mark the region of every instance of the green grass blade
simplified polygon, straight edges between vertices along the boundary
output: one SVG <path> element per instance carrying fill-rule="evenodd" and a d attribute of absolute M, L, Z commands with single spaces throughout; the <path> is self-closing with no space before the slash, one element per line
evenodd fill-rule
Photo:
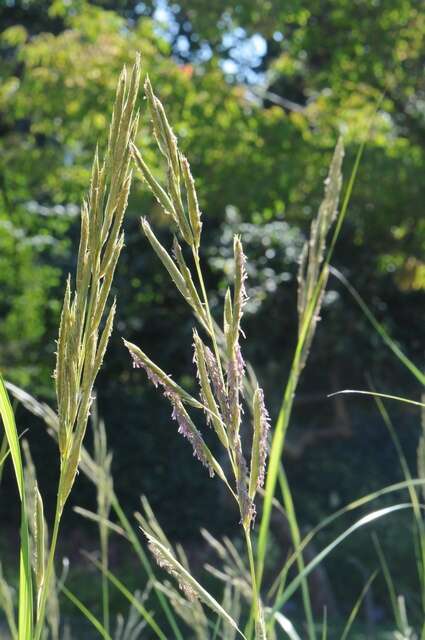
<path fill-rule="evenodd" d="M 0 448 L 0 483 L 1 481 L 4 464 L 10 452 L 10 450 L 8 446 L 8 442 L 6 434 L 5 433 L 1 441 Z"/>
<path fill-rule="evenodd" d="M 156 635 L 161 640 L 167 640 L 166 636 L 151 615 L 134 595 L 130 591 L 121 580 L 116 577 L 110 570 L 104 568 L 100 562 L 89 554 L 84 554 L 99 570 L 106 575 L 108 579 L 134 607 L 140 614 Z"/>
<path fill-rule="evenodd" d="M 0 374 L 0 411 L 9 447 L 15 474 L 21 505 L 20 548 L 20 564 L 18 618 L 18 640 L 32 640 L 33 620 L 33 603 L 30 548 L 28 519 L 24 486 L 24 475 L 19 440 L 13 412 L 3 380 Z"/>
<path fill-rule="evenodd" d="M 358 614 L 358 612 L 365 596 L 375 578 L 376 578 L 377 572 L 376 570 L 369 578 L 363 588 L 350 614 L 341 636 L 341 640 L 346 640 L 353 624 Z"/>
<path fill-rule="evenodd" d="M 407 398 L 381 393 L 370 391 L 363 390 L 345 389 L 328 395 L 328 397 L 332 397 L 337 395 L 346 394 L 366 395 L 371 397 L 388 399 L 406 403 L 421 407 L 425 407 L 424 403 L 417 401 L 411 400 Z"/>
<path fill-rule="evenodd" d="M 282 465 L 280 465 L 279 474 L 279 482 L 283 500 L 283 504 L 288 522 L 293 543 L 296 550 L 300 545 L 301 541 L 301 537 L 291 493 L 287 478 Z M 301 582 L 302 601 L 307 624 L 308 636 L 310 640 L 316 640 L 316 633 L 308 583 L 306 579 Z M 302 573 L 305 567 L 302 552 L 297 557 L 298 572 Z"/>
<path fill-rule="evenodd" d="M 64 594 L 78 609 L 94 627 L 105 640 L 112 640 L 111 636 L 108 633 L 104 627 L 101 623 L 81 601 L 68 589 L 63 585 L 61 590 Z"/>
<path fill-rule="evenodd" d="M 384 554 L 378 538 L 374 533 L 372 538 L 381 565 L 382 571 L 385 581 L 389 595 L 395 621 L 398 629 L 401 630 L 402 626 L 401 620 L 399 614 L 399 610 L 397 600 L 397 596 L 392 577 Z"/>
<path fill-rule="evenodd" d="M 319 553 L 313 559 L 305 568 L 302 573 L 298 573 L 279 598 L 277 598 L 272 610 L 273 614 L 280 609 L 296 591 L 306 576 L 310 574 L 313 569 L 317 566 L 338 546 L 348 537 L 356 531 L 374 521 L 398 511 L 411 508 L 411 503 L 402 503 L 374 511 L 361 518 L 338 536 Z"/>
<path fill-rule="evenodd" d="M 417 561 L 419 582 L 421 587 L 421 596 L 423 613 L 425 613 L 425 526 L 420 507 L 420 498 L 417 493 L 415 486 L 411 483 L 412 479 L 408 463 L 405 456 L 400 442 L 393 424 L 384 404 L 380 398 L 376 396 L 375 401 L 384 423 L 388 430 L 396 450 L 405 479 L 410 483 L 408 489 L 411 501 L 413 507 L 414 519 L 417 531 L 418 539 Z"/>
<path fill-rule="evenodd" d="M 322 631 L 322 639 L 320 640 L 327 640 L 328 634 L 327 615 L 327 609 L 325 605 L 323 612 Z"/>
<path fill-rule="evenodd" d="M 341 272 L 333 267 L 330 267 L 330 273 L 336 277 L 351 295 L 358 305 L 375 330 L 379 335 L 383 341 L 394 354 L 397 358 L 413 375 L 424 387 L 425 385 L 425 375 L 402 351 L 388 333 L 385 328 L 376 318 L 370 308 L 363 299 L 359 293 L 349 282 Z"/>
<path fill-rule="evenodd" d="M 13 411 L 10 402 L 8 394 L 4 384 L 3 379 L 0 374 L 0 411 L 12 459 L 16 480 L 21 501 L 24 499 L 24 481 L 23 468 L 19 443 L 19 439 L 16 428 Z"/>
<path fill-rule="evenodd" d="M 365 505 L 379 498 L 384 495 L 406 489 L 410 491 L 411 487 L 419 487 L 425 485 L 425 479 L 413 479 L 408 481 L 404 481 L 390 485 L 360 498 L 346 505 L 323 520 L 304 537 L 299 546 L 291 555 L 285 563 L 274 583 L 267 594 L 270 598 L 275 591 L 279 593 L 283 592 L 282 583 L 284 583 L 289 570 L 296 561 L 298 556 L 320 531 L 344 515 Z"/>
<path fill-rule="evenodd" d="M 288 618 L 279 612 L 275 612 L 273 617 L 274 617 L 277 623 L 285 633 L 289 640 L 301 640 L 300 636 L 299 636 L 294 627 Z"/>

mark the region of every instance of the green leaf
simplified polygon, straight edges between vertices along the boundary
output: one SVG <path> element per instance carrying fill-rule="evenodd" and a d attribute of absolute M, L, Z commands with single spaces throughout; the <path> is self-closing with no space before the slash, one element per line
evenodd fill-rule
<path fill-rule="evenodd" d="M 299 636 L 291 622 L 286 616 L 279 612 L 275 612 L 274 617 L 277 623 L 285 633 L 290 640 L 301 640 L 300 636 Z"/>
<path fill-rule="evenodd" d="M 111 636 L 107 632 L 101 623 L 90 611 L 74 594 L 63 585 L 61 590 L 64 594 L 79 610 L 96 629 L 105 640 L 112 640 Z"/>
<path fill-rule="evenodd" d="M 85 554 L 89 561 L 93 563 L 100 571 L 106 575 L 108 579 L 136 609 L 155 633 L 160 640 L 166 640 L 168 639 L 150 614 L 141 603 L 127 588 L 122 581 L 117 578 L 112 572 L 107 569 L 99 562 L 89 554 Z"/>
<path fill-rule="evenodd" d="M 20 550 L 19 606 L 18 640 L 32 640 L 33 618 L 33 604 L 30 551 L 28 519 L 25 496 L 23 467 L 18 435 L 13 412 L 3 380 L 0 374 L 0 411 L 9 447 L 15 473 L 16 481 L 21 502 Z"/>
<path fill-rule="evenodd" d="M 389 399 L 414 405 L 421 407 L 425 407 L 424 403 L 397 396 L 370 391 L 349 389 L 345 389 L 328 395 L 328 397 L 332 397 L 337 395 L 346 394 L 368 395 L 377 398 L 382 398 Z"/>
<path fill-rule="evenodd" d="M 402 503 L 374 511 L 361 518 L 337 537 L 319 553 L 315 557 L 305 568 L 301 573 L 300 571 L 280 596 L 276 600 L 272 610 L 273 613 L 279 611 L 284 604 L 296 591 L 306 576 L 310 574 L 313 569 L 317 566 L 338 546 L 348 537 L 356 531 L 374 521 L 400 510 L 411 508 L 411 503 Z"/>
<path fill-rule="evenodd" d="M 421 384 L 425 386 L 425 376 L 420 370 L 401 350 L 388 333 L 383 325 L 378 321 L 369 307 L 354 287 L 349 282 L 341 272 L 334 267 L 330 267 L 330 273 L 336 277 L 341 282 L 351 295 L 358 305 L 375 330 L 384 342 L 397 358 L 414 376 Z"/>

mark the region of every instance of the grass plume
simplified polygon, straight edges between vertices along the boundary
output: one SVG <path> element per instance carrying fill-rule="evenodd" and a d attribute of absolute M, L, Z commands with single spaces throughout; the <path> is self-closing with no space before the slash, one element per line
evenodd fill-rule
<path fill-rule="evenodd" d="M 60 322 L 55 373 L 55 380 L 58 411 L 58 441 L 60 456 L 60 474 L 54 523 L 50 550 L 48 556 L 44 579 L 39 595 L 34 640 L 40 640 L 43 633 L 46 603 L 54 570 L 54 558 L 62 512 L 73 486 L 80 462 L 81 452 L 93 398 L 93 387 L 104 357 L 112 329 L 115 312 L 115 301 L 106 312 L 115 270 L 124 242 L 122 226 L 132 179 L 130 144 L 137 131 L 138 115 L 136 107 L 140 74 L 140 61 L 138 57 L 129 75 L 124 67 L 118 82 L 106 153 L 102 161 L 97 150 L 94 158 L 89 192 L 81 207 L 81 230 L 75 287 L 73 291 L 70 276 L 67 281 Z"/>

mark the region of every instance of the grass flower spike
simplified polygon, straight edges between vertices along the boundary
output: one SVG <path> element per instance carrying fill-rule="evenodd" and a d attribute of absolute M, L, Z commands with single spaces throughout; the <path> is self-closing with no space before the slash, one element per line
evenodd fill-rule
<path fill-rule="evenodd" d="M 142 218 L 142 228 L 151 246 L 170 276 L 175 286 L 189 305 L 205 336 L 193 331 L 194 362 L 200 390 L 200 402 L 194 399 L 155 364 L 137 346 L 125 341 L 136 368 L 144 368 L 154 386 L 160 386 L 173 407 L 172 418 L 178 422 L 178 431 L 190 441 L 196 457 L 209 469 L 211 476 L 215 472 L 225 483 L 237 503 L 249 553 L 252 585 L 255 581 L 250 534 L 255 517 L 254 499 L 257 489 L 264 483 L 267 449 L 268 416 L 262 392 L 259 388 L 254 396 L 254 434 L 249 473 L 240 433 L 243 413 L 242 404 L 245 379 L 245 365 L 240 344 L 241 328 L 244 307 L 247 300 L 245 285 L 246 277 L 246 260 L 241 240 L 237 235 L 234 239 L 234 254 L 235 270 L 233 296 L 229 289 L 225 297 L 223 330 L 219 328 L 213 319 L 205 286 L 199 252 L 203 225 L 195 183 L 188 160 L 179 150 L 177 140 L 170 126 L 163 107 L 147 78 L 144 85 L 154 134 L 160 151 L 166 160 L 168 184 L 164 187 L 158 183 L 143 158 L 143 154 L 133 145 L 132 154 L 137 168 L 165 214 L 169 215 L 192 254 L 192 268 L 178 240 L 174 236 L 172 256 L 159 241 L 147 220 Z M 189 415 L 185 405 L 204 410 L 207 424 L 213 427 L 219 446 L 223 447 L 230 463 L 231 477 L 226 477 L 207 446 L 201 433 Z M 161 565 L 171 570 L 162 548 L 149 538 L 150 548 Z M 255 611 L 261 612 L 259 601 Z"/>
<path fill-rule="evenodd" d="M 51 543 L 42 583 L 39 590 L 37 615 L 34 640 L 40 640 L 43 632 L 46 604 L 54 569 L 54 556 L 62 513 L 74 483 L 80 462 L 82 447 L 93 399 L 93 390 L 96 378 L 102 363 L 112 329 L 115 312 L 115 301 L 107 309 L 114 273 L 124 242 L 122 226 L 132 179 L 130 144 L 136 134 L 138 125 L 137 101 L 140 75 L 140 61 L 138 56 L 129 76 L 124 68 L 119 78 L 106 153 L 101 162 L 97 149 L 94 158 L 89 193 L 81 208 L 81 232 L 77 264 L 76 284 L 73 292 L 69 276 L 66 286 L 58 337 L 55 379 L 58 410 L 58 440 L 60 455 L 60 473 L 56 510 Z"/>

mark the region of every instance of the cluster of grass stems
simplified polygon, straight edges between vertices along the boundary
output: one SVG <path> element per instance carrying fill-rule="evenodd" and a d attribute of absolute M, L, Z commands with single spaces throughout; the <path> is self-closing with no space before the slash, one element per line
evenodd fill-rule
<path fill-rule="evenodd" d="M 71 630 L 60 622 L 60 594 L 68 598 L 104 639 L 123 640 L 143 638 L 253 639 L 327 639 L 328 631 L 326 610 L 318 621 L 313 614 L 308 575 L 346 538 L 365 525 L 405 508 L 413 511 L 422 616 L 425 620 L 425 527 L 421 503 L 425 474 L 425 428 L 418 447 L 418 478 L 413 478 L 384 403 L 386 395 L 370 390 L 397 449 L 405 481 L 379 490 L 335 512 L 302 538 L 290 490 L 281 461 L 295 394 L 314 336 L 330 272 L 344 284 L 388 347 L 422 386 L 425 375 L 403 354 L 356 291 L 329 263 L 344 220 L 362 152 L 360 148 L 341 204 L 343 144 L 338 140 L 325 184 L 324 197 L 300 257 L 298 280 L 298 338 L 278 417 L 272 429 L 261 386 L 243 360 L 243 316 L 245 301 L 246 260 L 240 237 L 234 237 L 234 282 L 225 295 L 222 319 L 214 318 L 205 284 L 200 251 L 204 223 L 189 162 L 181 152 L 163 106 L 146 77 L 144 89 L 155 139 L 166 169 L 166 185 L 159 184 L 136 145 L 140 64 L 138 58 L 128 75 L 125 68 L 119 77 L 106 154 L 101 161 L 96 150 L 88 195 L 81 208 L 81 232 L 75 284 L 67 281 L 59 329 L 55 378 L 57 405 L 56 411 L 12 384 L 0 381 L 0 411 L 5 432 L 0 448 L 0 473 L 9 457 L 13 465 L 21 506 L 19 578 L 17 613 L 14 593 L 0 569 L 0 602 L 12 640 L 36 640 L 72 638 Z M 229 539 L 217 540 L 206 531 L 201 532 L 218 557 L 219 565 L 205 567 L 222 585 L 222 598 L 219 603 L 193 576 L 183 548 L 171 545 L 144 496 L 134 521 L 128 520 L 115 493 L 105 427 L 96 410 L 93 391 L 113 327 L 115 303 L 109 300 L 115 270 L 124 242 L 122 227 L 134 170 L 150 190 L 175 230 L 171 254 L 159 241 L 147 219 L 142 219 L 143 234 L 193 314 L 193 358 L 199 393 L 196 398 L 184 389 L 140 348 L 124 339 L 135 368 L 142 369 L 171 404 L 172 416 L 203 468 L 224 484 L 234 502 L 246 553 L 240 553 Z M 66 585 L 66 571 L 57 576 L 55 561 L 62 515 L 79 470 L 96 486 L 97 512 L 76 508 L 78 513 L 98 526 L 100 557 L 86 556 L 101 573 L 102 618 L 98 619 Z M 8 391 L 32 413 L 42 418 L 58 446 L 59 477 L 54 522 L 48 525 L 28 444 L 18 436 Z M 303 552 L 318 532 L 349 512 L 359 509 L 388 493 L 407 491 L 410 500 L 364 514 L 306 564 Z M 289 523 L 293 549 L 271 586 L 263 583 L 272 509 L 280 509 Z M 109 539 L 112 534 L 124 537 L 131 546 L 145 578 L 142 591 L 133 593 L 109 568 Z M 379 540 L 375 538 L 377 556 L 387 585 L 395 623 L 394 639 L 425 638 L 425 623 L 417 636 L 409 625 L 404 599 L 398 594 Z M 281 609 L 300 588 L 305 621 L 301 636 Z M 110 590 L 113 586 L 130 602 L 128 618 L 119 617 L 114 626 L 110 618 Z M 224 470 L 197 425 L 202 420 L 208 425 L 229 463 Z M 376 571 L 367 581 L 340 635 L 346 639 Z M 89 422 L 94 432 L 94 449 L 91 455 L 83 444 Z M 154 601 L 161 612 L 160 623 L 148 604 Z M 155 563 L 170 575 L 159 581 Z"/>

